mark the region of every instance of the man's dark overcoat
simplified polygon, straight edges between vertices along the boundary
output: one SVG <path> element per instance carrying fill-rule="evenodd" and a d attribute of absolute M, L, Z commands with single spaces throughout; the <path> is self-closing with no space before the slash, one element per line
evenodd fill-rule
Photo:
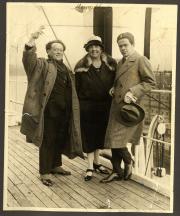
<path fill-rule="evenodd" d="M 44 124 L 44 111 L 55 82 L 57 74 L 57 69 L 55 64 L 47 59 L 43 58 L 37 58 L 36 48 L 35 46 L 30 49 L 26 50 L 26 48 L 23 53 L 23 64 L 27 75 L 28 83 L 27 90 L 24 101 L 22 121 L 20 132 L 25 135 L 27 142 L 31 142 L 38 146 L 42 144 Z M 75 88 L 74 82 L 74 78 L 71 72 L 69 70 L 69 77 L 71 81 L 72 97 L 72 110 L 69 127 L 69 139 L 67 142 L 66 149 L 62 149 L 62 153 L 73 159 L 75 156 L 79 156 L 83 157 L 80 127 L 79 108 L 79 104 Z"/>

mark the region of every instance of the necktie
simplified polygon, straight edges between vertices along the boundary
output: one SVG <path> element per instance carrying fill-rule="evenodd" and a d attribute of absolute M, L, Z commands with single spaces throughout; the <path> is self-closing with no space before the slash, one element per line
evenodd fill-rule
<path fill-rule="evenodd" d="M 122 64 L 124 64 L 126 60 L 127 59 L 123 57 L 122 62 Z"/>

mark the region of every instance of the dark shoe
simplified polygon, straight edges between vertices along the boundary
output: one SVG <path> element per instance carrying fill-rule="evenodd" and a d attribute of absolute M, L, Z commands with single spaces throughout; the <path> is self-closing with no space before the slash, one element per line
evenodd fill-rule
<path fill-rule="evenodd" d="M 100 183 L 107 183 L 113 181 L 118 181 L 122 180 L 122 176 L 120 174 L 112 172 L 112 173 L 105 178 L 101 180 L 100 179 Z"/>
<path fill-rule="evenodd" d="M 69 171 L 64 170 L 61 166 L 55 168 L 50 172 L 53 174 L 67 175 L 71 175 L 71 172 Z"/>
<path fill-rule="evenodd" d="M 54 184 L 52 180 L 51 181 L 51 177 L 50 174 L 43 174 L 45 175 L 40 175 L 40 178 L 42 182 L 45 186 L 49 186 L 48 187 L 53 185 Z"/>
<path fill-rule="evenodd" d="M 86 176 L 84 178 L 85 181 L 90 181 L 92 179 L 92 175 L 93 171 L 92 169 L 88 169 L 86 170 Z M 88 175 L 87 173 L 90 172 L 91 172 L 91 175 Z"/>
<path fill-rule="evenodd" d="M 131 178 L 132 174 L 132 163 L 130 164 L 125 164 L 124 175 L 124 180 L 129 180 Z"/>
<path fill-rule="evenodd" d="M 109 171 L 103 166 L 101 165 L 103 164 L 97 164 L 93 163 L 94 170 L 97 172 L 99 172 L 103 174 L 109 174 Z"/>

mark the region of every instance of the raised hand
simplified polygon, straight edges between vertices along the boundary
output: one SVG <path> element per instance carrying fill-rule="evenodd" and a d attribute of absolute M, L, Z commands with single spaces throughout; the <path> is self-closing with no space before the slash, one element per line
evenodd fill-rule
<path fill-rule="evenodd" d="M 35 40 L 36 39 L 38 39 L 39 35 L 40 35 L 44 33 L 43 31 L 45 28 L 43 25 L 39 27 L 39 29 L 35 32 L 31 34 L 31 38 Z"/>
<path fill-rule="evenodd" d="M 35 40 L 39 38 L 40 35 L 44 33 L 43 30 L 46 28 L 44 26 L 40 26 L 38 30 L 36 32 L 32 33 L 30 38 L 28 42 L 27 44 L 26 42 L 27 45 L 31 47 L 34 46 L 35 46 Z"/>

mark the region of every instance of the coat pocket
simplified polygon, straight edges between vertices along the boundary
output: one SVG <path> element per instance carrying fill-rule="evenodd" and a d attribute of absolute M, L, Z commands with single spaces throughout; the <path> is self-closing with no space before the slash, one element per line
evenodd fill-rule
<path fill-rule="evenodd" d="M 27 131 L 30 130 L 28 131 L 35 130 L 37 127 L 39 122 L 29 113 L 24 113 L 22 117 L 22 127 L 26 129 Z"/>

